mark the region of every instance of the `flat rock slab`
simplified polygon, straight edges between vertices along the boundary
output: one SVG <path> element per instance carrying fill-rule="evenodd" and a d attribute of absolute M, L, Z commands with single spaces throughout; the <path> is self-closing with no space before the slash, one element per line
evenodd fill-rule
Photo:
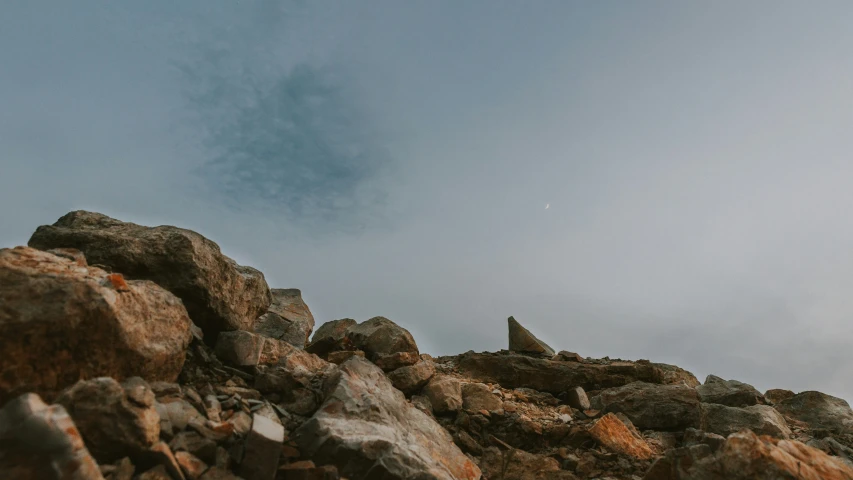
<path fill-rule="evenodd" d="M 301 291 L 297 289 L 271 289 L 272 302 L 267 312 L 257 319 L 254 326 L 254 332 L 271 338 L 285 341 L 299 348 L 304 348 L 314 327 L 315 321 L 310 309 L 301 296 Z"/>
<path fill-rule="evenodd" d="M 621 386 L 636 381 L 661 384 L 670 383 L 685 383 L 685 379 L 691 378 L 698 384 L 692 374 L 676 367 L 662 368 L 660 364 L 633 362 L 612 362 L 608 364 L 599 364 L 556 361 L 517 354 L 485 353 L 466 353 L 455 358 L 458 370 L 472 379 L 482 382 L 499 384 L 505 388 L 515 388 L 524 387 L 557 395 L 578 386 L 588 391 Z"/>
<path fill-rule="evenodd" d="M 449 433 L 432 418 L 409 404 L 402 393 L 393 387 L 380 368 L 360 357 L 354 357 L 341 365 L 336 373 L 327 380 L 325 401 L 318 411 L 295 432 L 295 439 L 302 454 L 320 464 L 334 464 L 343 476 L 355 480 L 370 478 L 395 479 L 480 479 L 480 469 L 458 449 Z"/>
<path fill-rule="evenodd" d="M 511 315 L 508 320 L 509 351 L 536 353 L 551 356 L 555 354 L 554 350 L 544 342 L 540 340 L 528 330 L 515 320 Z"/>
<path fill-rule="evenodd" d="M 150 380 L 174 381 L 180 373 L 192 335 L 190 318 L 180 299 L 152 282 L 128 280 L 95 267 L 83 267 L 74 261 L 32 248 L 0 249 L 0 351 L 0 404 L 23 392 L 35 392 L 50 400 L 61 390 L 82 379 L 106 376 L 122 379 L 137 376 Z"/>
<path fill-rule="evenodd" d="M 609 413 L 596 421 L 589 430 L 590 435 L 598 442 L 614 452 L 626 455 L 636 459 L 645 460 L 651 459 L 655 453 L 642 437 L 635 435 L 615 414 Z"/>
<path fill-rule="evenodd" d="M 269 289 L 262 273 L 250 267 L 241 266 L 223 254 L 216 243 L 195 232 L 172 226 L 147 227 L 120 221 L 98 213 L 83 211 L 75 211 L 67 214 L 52 225 L 39 226 L 29 241 L 29 246 L 43 250 L 68 247 L 82 251 L 89 263 L 103 265 L 131 279 L 151 280 L 181 298 L 192 320 L 212 338 L 221 331 L 252 330 L 255 320 L 267 310 L 271 302 Z"/>

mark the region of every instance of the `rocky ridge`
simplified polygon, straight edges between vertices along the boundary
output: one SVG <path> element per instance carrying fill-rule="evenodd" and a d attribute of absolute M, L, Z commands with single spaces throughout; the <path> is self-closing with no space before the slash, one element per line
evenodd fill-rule
<path fill-rule="evenodd" d="M 225 257 L 215 243 L 194 232 L 170 226 L 148 227 L 122 222 L 97 213 L 71 212 L 52 225 L 39 227 L 26 247 L 0 249 L 0 468 L 0 478 L 21 479 L 197 480 L 476 479 L 515 480 L 576 479 L 853 479 L 853 411 L 845 401 L 822 393 L 773 389 L 763 394 L 747 384 L 710 375 L 703 384 L 683 368 L 644 360 L 592 359 L 567 351 L 557 352 L 510 316 L 508 350 L 437 357 L 421 353 L 413 336 L 387 317 L 333 320 L 317 327 L 299 289 L 269 289 L 262 273 Z"/>

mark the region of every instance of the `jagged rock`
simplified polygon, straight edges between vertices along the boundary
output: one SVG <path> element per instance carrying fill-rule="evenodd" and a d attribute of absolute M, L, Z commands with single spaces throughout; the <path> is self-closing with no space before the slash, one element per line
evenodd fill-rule
<path fill-rule="evenodd" d="M 742 408 L 726 406 L 719 404 L 702 403 L 701 410 L 700 430 L 726 436 L 744 429 L 748 429 L 760 435 L 767 435 L 786 439 L 790 437 L 791 431 L 782 415 L 770 406 L 764 405 L 754 405 Z"/>
<path fill-rule="evenodd" d="M 766 391 L 764 395 L 765 400 L 771 405 L 775 405 L 795 396 L 795 393 L 789 390 L 779 389 L 771 389 Z"/>
<path fill-rule="evenodd" d="M 352 319 L 346 318 L 330 321 L 325 323 L 318 328 L 314 334 L 311 342 L 306 346 L 305 350 L 312 353 L 325 357 L 329 352 L 340 349 L 345 338 L 347 332 L 350 327 L 357 325 L 357 322 Z"/>
<path fill-rule="evenodd" d="M 179 298 L 149 281 L 124 281 L 123 277 L 92 267 L 82 267 L 67 259 L 26 247 L 0 250 L 0 350 L 4 353 L 0 362 L 0 404 L 14 396 L 30 391 L 52 399 L 59 391 L 81 379 L 108 376 L 120 379 L 137 376 L 150 380 L 174 380 L 180 373 L 191 338 L 190 320 Z"/>
<path fill-rule="evenodd" d="M 403 367 L 414 365 L 420 361 L 421 361 L 421 357 L 417 353 L 409 352 L 397 352 L 389 355 L 382 355 L 375 359 L 374 363 L 386 372 L 390 372 Z"/>
<path fill-rule="evenodd" d="M 656 462 L 645 476 L 643 480 L 675 480 L 689 478 L 699 480 L 766 480 L 789 479 L 816 480 L 853 480 L 853 468 L 819 450 L 793 440 L 782 440 L 766 436 L 759 437 L 752 432 L 746 430 L 731 435 L 715 456 L 706 445 L 695 445 L 691 447 L 673 450 Z"/>
<path fill-rule="evenodd" d="M 805 391 L 775 405 L 776 409 L 785 416 L 808 424 L 811 429 L 825 429 L 835 433 L 848 433 L 853 432 L 853 411 L 845 400 L 815 391 Z"/>
<path fill-rule="evenodd" d="M 301 291 L 297 289 L 271 289 L 272 302 L 267 312 L 259 317 L 254 325 L 254 332 L 272 338 L 288 342 L 298 348 L 304 348 L 307 343 L 315 322 L 310 310 L 301 297 Z"/>
<path fill-rule="evenodd" d="M 437 413 L 455 412 L 461 408 L 463 403 L 462 396 L 461 382 L 457 379 L 453 377 L 445 375 L 435 375 L 427 384 L 423 389 L 423 393 L 428 399 L 433 410 Z"/>
<path fill-rule="evenodd" d="M 97 464 L 88 451 L 73 421 L 61 405 L 47 406 L 37 394 L 28 393 L 8 401 L 0 411 L 0 478 L 22 480 L 104 480 Z"/>
<path fill-rule="evenodd" d="M 418 392 L 432 377 L 435 372 L 435 367 L 432 361 L 422 361 L 415 364 L 399 368 L 388 374 L 388 377 L 396 388 L 408 395 Z"/>
<path fill-rule="evenodd" d="M 484 451 L 481 463 L 484 475 L 488 478 L 492 478 L 504 480 L 577 480 L 576 476 L 570 472 L 560 469 L 560 464 L 556 459 L 515 449 L 501 450 L 496 447 L 490 447 Z"/>
<path fill-rule="evenodd" d="M 503 412 L 503 403 L 500 398 L 492 393 L 490 389 L 486 385 L 479 383 L 464 383 L 461 387 L 463 406 L 464 409 L 471 412 L 477 412 L 484 410 L 491 412 Z"/>
<path fill-rule="evenodd" d="M 245 453 L 240 466 L 239 475 L 247 480 L 271 480 L 275 478 L 285 432 L 283 427 L 265 417 L 254 414 L 251 430 L 245 439 Z"/>
<path fill-rule="evenodd" d="M 366 321 L 348 328 L 345 338 L 355 347 L 364 351 L 371 360 L 375 359 L 381 356 L 401 352 L 409 352 L 416 355 L 419 353 L 417 345 L 411 334 L 405 329 L 385 317 L 375 317 Z"/>
<path fill-rule="evenodd" d="M 147 450 L 159 440 L 160 430 L 160 417 L 154 407 L 154 394 L 141 379 L 136 378 L 128 380 L 124 387 L 112 378 L 103 377 L 90 380 L 80 381 L 59 395 L 56 402 L 64 406 L 74 421 L 91 453 L 99 462 L 110 463 L 127 455 L 136 456 Z"/>
<path fill-rule="evenodd" d="M 646 460 L 654 457 L 654 452 L 642 437 L 633 432 L 614 414 L 608 413 L 593 424 L 589 431 L 594 439 L 612 451 L 626 455 L 637 459 Z"/>
<path fill-rule="evenodd" d="M 236 366 L 246 367 L 255 366 L 283 366 L 290 370 L 303 369 L 310 371 L 315 371 L 325 369 L 329 364 L 315 355 L 298 348 L 286 342 L 266 337 L 246 331 L 234 331 L 220 333 L 215 350 L 217 357 L 226 362 Z"/>
<path fill-rule="evenodd" d="M 250 267 L 241 266 L 222 254 L 218 245 L 195 232 L 171 226 L 147 227 L 120 221 L 98 213 L 75 211 L 67 214 L 52 225 L 39 226 L 29 241 L 29 246 L 43 250 L 60 247 L 70 247 L 82 251 L 90 264 L 104 265 L 132 279 L 150 280 L 180 297 L 194 322 L 204 330 L 206 336 L 213 338 L 221 331 L 251 330 L 256 319 L 267 310 L 271 302 L 270 292 L 262 273 Z"/>
<path fill-rule="evenodd" d="M 635 382 L 624 386 L 602 391 L 596 400 L 602 404 L 602 413 L 623 413 L 639 428 L 666 431 L 681 430 L 685 428 L 699 426 L 701 409 L 698 393 L 692 388 L 682 385 L 659 385 L 642 382 Z"/>
<path fill-rule="evenodd" d="M 684 446 L 686 447 L 703 444 L 708 446 L 712 452 L 718 451 L 725 443 L 726 437 L 718 434 L 706 432 L 695 428 L 687 428 L 684 433 L 683 442 Z"/>
<path fill-rule="evenodd" d="M 684 378 L 693 376 L 688 372 L 672 367 L 683 373 L 676 376 L 673 370 L 662 368 L 661 364 L 626 362 L 612 362 L 604 364 L 565 362 L 514 354 L 477 353 L 469 352 L 456 357 L 458 371 L 474 380 L 482 382 L 497 383 L 506 388 L 514 388 L 525 387 L 557 395 L 579 386 L 589 391 L 621 386 L 636 381 L 662 384 L 671 381 L 675 383 L 684 383 Z"/>
<path fill-rule="evenodd" d="M 589 399 L 586 393 L 582 387 L 575 387 L 568 390 L 566 399 L 568 404 L 572 407 L 582 411 L 591 409 L 591 407 Z"/>
<path fill-rule="evenodd" d="M 356 480 L 367 478 L 400 479 L 406 478 L 433 479 L 480 479 L 480 472 L 477 466 L 461 452 L 453 442 L 450 435 L 430 417 L 409 404 L 402 393 L 393 387 L 381 369 L 364 359 L 354 357 L 342 365 L 327 381 L 326 400 L 318 412 L 295 432 L 295 439 L 301 452 L 316 462 L 336 465 L 343 476 Z"/>
<path fill-rule="evenodd" d="M 750 385 L 734 380 L 725 380 L 719 377 L 712 375 L 708 375 L 704 384 L 696 387 L 702 402 L 725 405 L 732 407 L 744 407 L 761 404 L 765 403 L 763 395 Z"/>
<path fill-rule="evenodd" d="M 555 355 L 554 350 L 544 342 L 535 337 L 532 333 L 515 320 L 511 315 L 508 319 L 509 345 L 509 351 L 535 353 L 551 356 Z"/>

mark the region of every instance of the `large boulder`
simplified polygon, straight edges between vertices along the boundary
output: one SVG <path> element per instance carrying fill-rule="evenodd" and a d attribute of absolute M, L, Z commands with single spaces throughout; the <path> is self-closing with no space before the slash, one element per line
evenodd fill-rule
<path fill-rule="evenodd" d="M 724 436 L 746 429 L 751 430 L 757 434 L 789 439 L 791 432 L 783 416 L 770 406 L 762 405 L 753 405 L 745 408 L 731 407 L 725 405 L 704 403 L 701 410 L 700 430 Z"/>
<path fill-rule="evenodd" d="M 837 457 L 832 457 L 821 451 L 797 441 L 779 439 L 767 436 L 758 436 L 752 432 L 745 430 L 729 436 L 724 445 L 715 455 L 706 444 L 671 450 L 654 464 L 645 475 L 644 480 L 677 480 L 684 479 L 707 480 L 778 480 L 782 479 L 815 480 L 853 480 L 853 469 Z"/>
<path fill-rule="evenodd" d="M 363 351 L 372 359 L 385 355 L 401 352 L 419 353 L 415 340 L 409 332 L 392 321 L 383 317 L 375 317 L 366 321 L 348 328 L 345 338 L 355 347 Z"/>
<path fill-rule="evenodd" d="M 120 379 L 138 376 L 150 381 L 174 381 L 182 369 L 187 349 L 192 337 L 190 319 L 180 299 L 150 281 L 125 281 L 121 275 L 108 273 L 98 268 L 81 266 L 75 261 L 31 248 L 0 249 L 0 351 L 0 403 L 25 392 L 35 392 L 50 400 L 61 390 L 81 379 L 108 376 Z"/>
<path fill-rule="evenodd" d="M 594 407 L 599 405 L 604 413 L 624 413 L 637 428 L 664 431 L 682 430 L 689 427 L 697 428 L 700 422 L 701 406 L 699 397 L 695 389 L 682 385 L 660 385 L 641 382 L 634 382 L 624 386 L 602 391 L 592 402 Z"/>
<path fill-rule="evenodd" d="M 612 361 L 606 364 L 566 362 L 509 353 L 476 353 L 470 352 L 454 358 L 459 372 L 477 381 L 489 383 L 497 383 L 506 388 L 516 388 L 523 387 L 558 395 L 579 386 L 588 391 L 621 386 L 636 381 L 661 384 L 668 383 L 685 383 L 685 379 L 691 378 L 698 384 L 690 373 L 675 367 L 645 362 Z M 682 373 L 676 376 L 676 370 Z"/>
<path fill-rule="evenodd" d="M 285 341 L 299 348 L 303 348 L 307 343 L 315 323 L 313 316 L 302 298 L 300 289 L 271 289 L 272 302 L 267 312 L 257 319 L 254 326 L 254 332 L 269 337 Z"/>
<path fill-rule="evenodd" d="M 811 429 L 824 429 L 836 433 L 853 433 L 853 411 L 845 400 L 815 391 L 806 391 L 793 396 L 776 404 L 775 408 L 786 417 L 808 424 Z"/>
<path fill-rule="evenodd" d="M 63 392 L 57 399 L 57 403 L 63 405 L 71 416 L 80 431 L 85 442 L 94 457 L 101 463 L 111 463 L 129 454 L 137 457 L 158 442 L 160 433 L 160 416 L 154 408 L 155 398 L 154 393 L 146 383 L 137 377 L 129 379 L 123 385 L 108 376 L 94 379 L 81 381 Z"/>
<path fill-rule="evenodd" d="M 29 246 L 43 250 L 62 247 L 74 248 L 83 252 L 90 264 L 103 265 L 132 279 L 150 280 L 180 297 L 193 321 L 212 339 L 221 331 L 252 330 L 255 320 L 267 310 L 271 302 L 271 294 L 262 273 L 252 268 L 239 265 L 221 252 L 217 244 L 195 232 L 171 226 L 147 227 L 120 221 L 99 213 L 76 211 L 67 214 L 52 225 L 39 226 L 29 241 Z"/>
<path fill-rule="evenodd" d="M 327 322 L 320 326 L 315 332 L 311 341 L 306 347 L 306 351 L 325 357 L 329 353 L 340 349 L 350 327 L 357 325 L 355 319 L 345 318 Z"/>
<path fill-rule="evenodd" d="M 0 478 L 22 480 L 104 480 L 96 462 L 89 453 L 74 423 L 62 406 L 58 405 L 47 406 L 37 394 L 24 394 L 6 403 L 0 411 Z"/>
<path fill-rule="evenodd" d="M 763 395 L 751 385 L 734 380 L 725 380 L 719 377 L 712 375 L 708 375 L 704 384 L 697 387 L 696 388 L 703 403 L 711 403 L 725 405 L 733 407 L 745 407 L 765 403 Z"/>
<path fill-rule="evenodd" d="M 535 353 L 551 356 L 555 354 L 554 350 L 544 342 L 540 340 L 528 330 L 515 320 L 511 315 L 508 319 L 509 347 L 509 351 Z"/>
<path fill-rule="evenodd" d="M 381 369 L 361 357 L 353 357 L 340 366 L 338 371 L 327 380 L 324 403 L 314 416 L 295 431 L 295 439 L 302 454 L 318 464 L 335 464 L 343 476 L 356 480 L 369 478 L 396 479 L 479 479 L 481 475 L 478 467 L 458 449 L 449 433 L 432 418 L 409 404 L 402 393 L 393 387 Z"/>

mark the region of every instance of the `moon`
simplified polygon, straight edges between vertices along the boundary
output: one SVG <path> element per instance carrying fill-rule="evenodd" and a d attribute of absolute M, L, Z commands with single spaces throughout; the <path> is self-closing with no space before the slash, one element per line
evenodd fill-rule
<path fill-rule="evenodd" d="M 545 208 L 546 210 L 549 209 L 550 205 L 551 204 L 546 204 Z"/>

